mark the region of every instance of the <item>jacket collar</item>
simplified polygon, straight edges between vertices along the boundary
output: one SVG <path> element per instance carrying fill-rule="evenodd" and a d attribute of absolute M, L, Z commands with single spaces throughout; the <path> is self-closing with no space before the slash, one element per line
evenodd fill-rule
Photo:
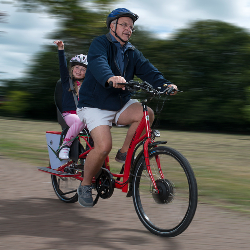
<path fill-rule="evenodd" d="M 110 32 L 106 34 L 106 36 L 109 42 L 114 43 L 112 40 Z M 128 44 L 131 45 L 127 48 L 130 49 L 134 50 L 136 48 L 130 43 Z"/>

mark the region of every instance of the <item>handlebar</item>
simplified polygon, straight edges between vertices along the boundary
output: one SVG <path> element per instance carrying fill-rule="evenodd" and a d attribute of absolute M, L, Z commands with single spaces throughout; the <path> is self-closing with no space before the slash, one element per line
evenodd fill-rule
<path fill-rule="evenodd" d="M 155 96 L 159 96 L 164 94 L 169 95 L 173 93 L 174 93 L 174 91 L 182 92 L 183 91 L 175 90 L 174 87 L 169 87 L 166 85 L 164 85 L 165 89 L 164 88 L 162 92 L 160 86 L 158 89 L 154 89 L 152 85 L 145 81 L 141 82 L 136 81 L 132 80 L 131 81 L 124 83 L 117 83 L 120 85 L 125 85 L 126 88 L 130 91 L 135 91 L 142 90 L 146 92 Z M 113 86 L 113 82 L 111 81 L 107 84 L 111 87 Z"/>

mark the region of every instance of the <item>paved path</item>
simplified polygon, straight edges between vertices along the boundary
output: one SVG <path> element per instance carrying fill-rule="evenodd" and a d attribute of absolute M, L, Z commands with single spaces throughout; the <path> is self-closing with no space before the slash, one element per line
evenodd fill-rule
<path fill-rule="evenodd" d="M 52 188 L 49 174 L 38 171 L 36 167 L 20 162 L 0 157 L 0 250 L 10 250 L 63 249 L 72 250 L 89 249 L 93 250 L 108 249 L 121 250 L 125 249 L 184 250 L 214 250 L 223 249 L 227 250 L 250 249 L 250 218 L 234 213 L 222 210 L 203 204 L 199 204 L 194 220 L 184 233 L 174 238 L 162 238 L 154 235 L 147 231 L 139 220 L 133 206 L 132 198 L 126 198 L 124 193 L 119 190 L 115 190 L 114 195 L 108 200 L 100 200 L 94 208 L 83 208 L 78 203 L 70 204 L 64 203 L 57 198 Z"/>

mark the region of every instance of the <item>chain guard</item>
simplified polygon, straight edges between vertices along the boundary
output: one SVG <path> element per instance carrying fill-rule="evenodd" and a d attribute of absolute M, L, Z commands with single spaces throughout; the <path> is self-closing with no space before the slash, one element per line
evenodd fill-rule
<path fill-rule="evenodd" d="M 96 189 L 98 194 L 102 199 L 106 199 L 111 197 L 113 193 L 115 185 L 115 180 L 114 180 L 112 175 L 108 169 L 102 168 L 102 170 L 98 177 L 96 179 Z"/>

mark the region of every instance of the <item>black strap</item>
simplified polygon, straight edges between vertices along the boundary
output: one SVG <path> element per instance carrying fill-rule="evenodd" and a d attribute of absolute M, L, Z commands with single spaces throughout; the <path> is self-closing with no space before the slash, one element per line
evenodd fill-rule
<path fill-rule="evenodd" d="M 78 99 L 76 95 L 76 91 L 73 85 L 72 79 L 70 76 L 69 80 L 70 88 L 71 92 L 72 92 L 76 107 L 77 109 L 78 103 Z"/>

